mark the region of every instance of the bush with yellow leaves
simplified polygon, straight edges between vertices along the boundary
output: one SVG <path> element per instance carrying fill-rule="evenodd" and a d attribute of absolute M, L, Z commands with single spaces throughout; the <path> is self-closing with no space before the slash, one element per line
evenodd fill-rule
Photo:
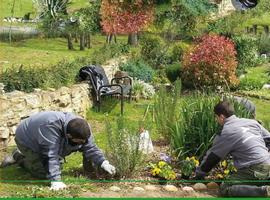
<path fill-rule="evenodd" d="M 157 177 L 167 180 L 175 180 L 176 178 L 176 174 L 172 168 L 167 162 L 163 161 L 159 161 L 159 162 L 154 164 L 152 163 L 149 164 L 151 170 L 151 174 L 156 177 Z"/>

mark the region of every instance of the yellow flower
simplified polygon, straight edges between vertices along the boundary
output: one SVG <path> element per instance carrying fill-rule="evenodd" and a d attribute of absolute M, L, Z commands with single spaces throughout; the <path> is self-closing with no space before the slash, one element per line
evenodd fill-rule
<path fill-rule="evenodd" d="M 221 166 L 225 168 L 227 167 L 227 161 L 225 160 L 221 162 Z"/>
<path fill-rule="evenodd" d="M 176 175 L 173 171 L 169 176 L 170 181 L 171 180 L 174 180 L 176 177 Z"/>
<path fill-rule="evenodd" d="M 161 160 L 158 164 L 158 167 L 161 168 L 166 165 L 166 162 L 162 161 Z"/>
<path fill-rule="evenodd" d="M 153 176 L 158 175 L 161 171 L 162 170 L 158 168 L 154 168 L 151 172 Z"/>
<path fill-rule="evenodd" d="M 187 156 L 185 160 L 187 161 L 190 161 L 190 158 L 188 157 Z"/>
<path fill-rule="evenodd" d="M 217 176 L 215 177 L 222 179 L 224 178 L 222 174 L 217 174 Z"/>
<path fill-rule="evenodd" d="M 199 165 L 199 161 L 197 160 L 195 160 L 195 166 L 198 167 Z"/>
<path fill-rule="evenodd" d="M 196 159 L 194 155 L 193 157 L 192 155 L 191 160 L 195 161 Z"/>
<path fill-rule="evenodd" d="M 227 169 L 225 171 L 224 169 L 224 174 L 227 175 L 228 175 L 230 171 Z"/>

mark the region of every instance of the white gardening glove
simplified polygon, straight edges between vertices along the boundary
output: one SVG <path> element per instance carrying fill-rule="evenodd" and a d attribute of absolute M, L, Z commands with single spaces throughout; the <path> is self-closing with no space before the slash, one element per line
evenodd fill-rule
<path fill-rule="evenodd" d="M 59 190 L 65 189 L 67 187 L 66 184 L 62 183 L 64 182 L 58 181 L 56 182 L 51 182 L 51 185 L 50 190 L 58 191 Z"/>
<path fill-rule="evenodd" d="M 102 168 L 107 172 L 112 175 L 114 175 L 116 172 L 116 170 L 114 166 L 110 164 L 108 160 L 104 160 L 102 164 L 101 163 L 101 168 Z"/>

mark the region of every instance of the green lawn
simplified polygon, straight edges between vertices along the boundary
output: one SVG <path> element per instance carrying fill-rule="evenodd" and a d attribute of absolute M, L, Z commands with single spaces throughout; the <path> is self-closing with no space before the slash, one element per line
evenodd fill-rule
<path fill-rule="evenodd" d="M 29 39 L 18 42 L 15 42 L 10 45 L 9 43 L 0 42 L 0 70 L 8 67 L 21 65 L 28 66 L 44 66 L 44 67 L 56 64 L 58 62 L 64 59 L 67 60 L 72 60 L 77 57 L 91 57 L 95 49 L 101 48 L 105 43 L 105 36 L 100 35 L 96 35 L 92 37 L 92 49 L 85 49 L 85 51 L 79 51 L 79 43 L 74 43 L 75 50 L 67 50 L 67 44 L 66 39 L 62 38 L 48 38 L 50 39 L 42 38 Z M 127 42 L 127 36 L 118 36 L 118 42 Z"/>
<path fill-rule="evenodd" d="M 3 21 L 4 17 L 10 17 L 12 16 L 12 12 L 13 4 L 14 6 L 14 12 L 13 16 L 16 17 L 23 17 L 26 13 L 30 12 L 31 13 L 30 17 L 32 18 L 36 15 L 34 6 L 31 0 L 0 0 L 0 25 Z M 12 3 L 16 3 L 14 4 Z"/>

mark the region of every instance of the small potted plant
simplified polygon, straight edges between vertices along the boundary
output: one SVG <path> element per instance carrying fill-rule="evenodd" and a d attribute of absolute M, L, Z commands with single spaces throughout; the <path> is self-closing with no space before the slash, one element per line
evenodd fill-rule
<path fill-rule="evenodd" d="M 148 164 L 150 165 L 151 174 L 155 177 L 159 178 L 160 182 L 158 183 L 163 184 L 167 184 L 165 183 L 169 180 L 175 180 L 176 178 L 176 174 L 172 168 L 167 162 L 163 161 L 160 161 L 154 164 L 152 163 Z"/>
<path fill-rule="evenodd" d="M 192 174 L 197 166 L 199 166 L 199 161 L 193 156 L 192 158 L 188 157 L 184 160 L 183 160 L 180 162 L 181 176 L 183 179 L 189 179 L 189 178 Z"/>

